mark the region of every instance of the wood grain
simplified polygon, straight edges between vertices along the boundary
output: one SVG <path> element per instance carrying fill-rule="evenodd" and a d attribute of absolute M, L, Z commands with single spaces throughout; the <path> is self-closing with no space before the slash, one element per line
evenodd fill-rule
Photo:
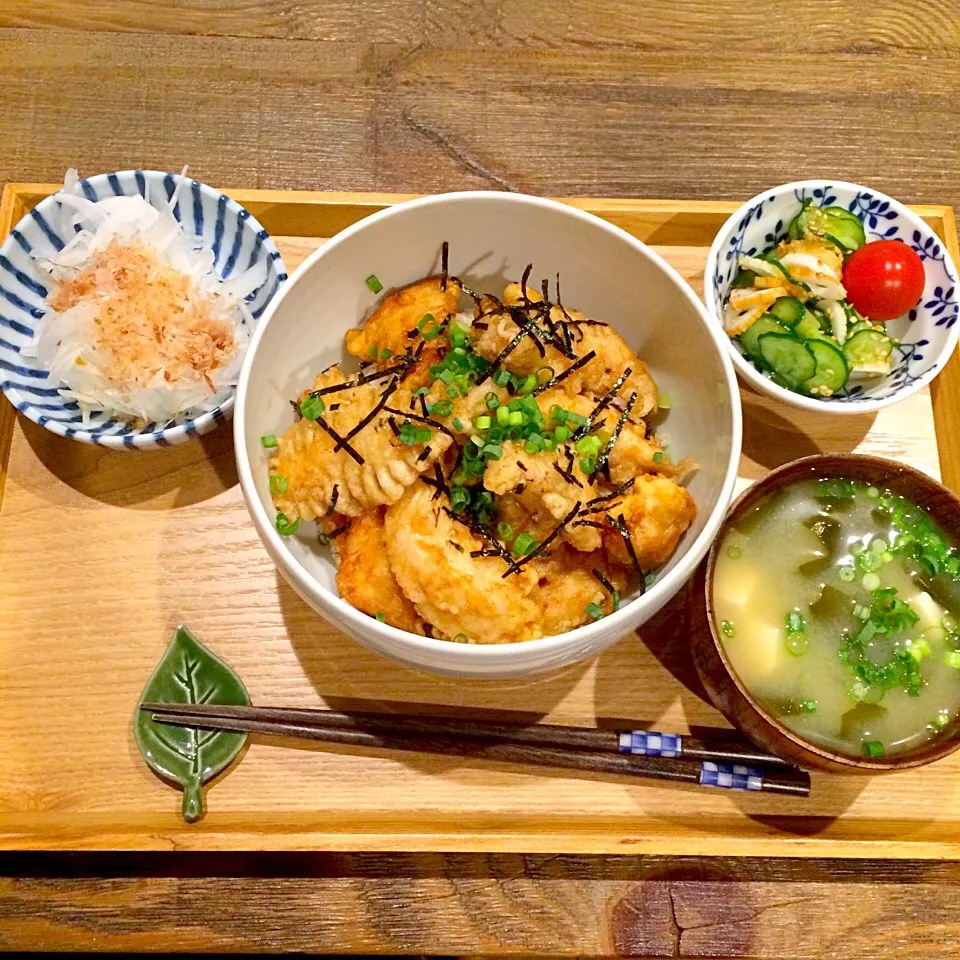
<path fill-rule="evenodd" d="M 750 957 L 801 960 L 879 960 L 907 956 L 936 960 L 955 957 L 960 873 L 957 864 L 859 862 L 854 870 L 842 862 L 814 860 L 786 866 L 782 861 L 616 857 L 377 855 L 220 857 L 212 870 L 209 857 L 179 855 L 107 856 L 95 861 L 38 856 L 28 869 L 0 860 L 0 874 L 15 868 L 20 877 L 0 876 L 0 948 L 45 950 L 375 953 L 511 956 Z"/>
<path fill-rule="evenodd" d="M 578 725 L 620 716 L 670 729 L 725 725 L 695 681 L 687 646 L 690 594 L 682 594 L 660 617 L 592 662 L 538 678 L 478 684 L 397 668 L 359 647 L 312 613 L 278 577 L 251 528 L 236 481 L 229 434 L 221 429 L 197 444 L 132 457 L 62 440 L 19 418 L 12 437 L 8 485 L 0 516 L 0 599 L 8 641 L 0 649 L 0 845 L 52 848 L 347 849 L 699 853 L 706 842 L 714 855 L 779 851 L 802 856 L 957 856 L 960 851 L 960 810 L 954 785 L 960 757 L 918 771 L 869 780 L 817 777 L 810 801 L 739 797 L 693 789 L 672 790 L 666 815 L 663 787 L 564 774 L 532 777 L 506 765 L 312 745 L 296 751 L 264 740 L 210 792 L 210 818 L 191 828 L 178 819 L 176 795 L 153 778 L 137 757 L 130 736 L 129 711 L 176 621 L 182 619 L 246 678 L 254 703 L 334 706 L 370 697 L 432 709 L 523 709 L 541 718 Z M 874 416 L 821 419 L 744 391 L 745 439 L 741 487 L 781 463 L 812 452 L 856 450 L 890 455 L 937 476 L 938 460 L 930 395 L 925 391 Z M 687 224 L 681 205 L 609 201 L 600 210 L 649 239 L 674 236 L 690 240 L 695 225 L 725 214 L 715 205 L 694 204 Z M 710 230 L 699 242 L 655 246 L 699 292 Z M 287 267 L 293 268 L 324 240 L 276 234 Z M 338 197 L 330 217 L 361 216 L 390 197 Z M 239 194 L 283 228 L 286 208 L 281 195 Z M 314 197 L 297 196 L 291 204 L 290 223 L 301 223 L 306 207 L 324 219 Z M 78 742 L 73 717 L 95 712 L 100 720 Z M 36 750 L 32 730 L 43 723 L 44 750 Z M 109 678 L 111 697 L 102 699 L 103 677 Z M 97 610 L 97 616 L 76 618 L 77 609 Z M 123 580 L 100 573 L 124 569 Z"/>
<path fill-rule="evenodd" d="M 825 174 L 867 183 L 906 201 L 960 202 L 960 156 L 943 147 L 960 137 L 960 113 L 955 108 L 960 80 L 960 9 L 938 0 L 818 0 L 799 11 L 785 0 L 766 5 L 760 30 L 751 11 L 733 0 L 664 0 L 643 4 L 578 0 L 558 12 L 545 0 L 389 3 L 284 0 L 280 3 L 159 5 L 127 1 L 82 4 L 9 0 L 0 9 L 0 76 L 5 90 L 5 135 L 0 145 L 0 181 L 58 177 L 69 162 L 87 174 L 137 165 L 176 169 L 186 162 L 200 178 L 228 185 L 427 192 L 484 185 L 552 195 L 655 196 L 745 198 L 772 184 Z"/>

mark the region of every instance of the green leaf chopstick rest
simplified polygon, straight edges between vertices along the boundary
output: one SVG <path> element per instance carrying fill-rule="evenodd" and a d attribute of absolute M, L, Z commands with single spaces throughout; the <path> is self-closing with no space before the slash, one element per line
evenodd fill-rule
<path fill-rule="evenodd" d="M 185 626 L 179 625 L 168 648 L 142 693 L 134 719 L 134 729 L 137 745 L 147 764 L 164 779 L 180 785 L 184 791 L 182 810 L 184 819 L 189 822 L 197 821 L 203 813 L 203 785 L 225 769 L 239 755 L 248 736 L 241 732 L 207 730 L 155 723 L 149 713 L 139 709 L 139 703 L 148 702 L 183 703 L 210 703 L 248 705 L 250 700 L 244 685 L 234 671 L 199 642 Z"/>

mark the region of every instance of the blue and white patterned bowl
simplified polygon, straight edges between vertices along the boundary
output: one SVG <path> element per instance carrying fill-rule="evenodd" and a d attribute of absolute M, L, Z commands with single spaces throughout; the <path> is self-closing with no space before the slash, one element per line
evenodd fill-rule
<path fill-rule="evenodd" d="M 60 396 L 59 387 L 35 361 L 20 354 L 32 341 L 37 321 L 43 316 L 47 280 L 35 268 L 34 256 L 49 255 L 62 248 L 68 238 L 61 233 L 59 205 L 52 196 L 44 199 L 16 225 L 0 248 L 0 386 L 9 401 L 28 418 L 59 435 L 107 447 L 148 449 L 176 445 L 211 431 L 232 413 L 234 402 L 233 392 L 220 406 L 189 420 L 168 425 L 150 424 L 136 429 L 128 423 L 96 414 L 91 425 L 83 427 L 77 403 Z M 202 247 L 214 253 L 214 269 L 224 279 L 259 262 L 267 263 L 267 280 L 247 298 L 247 305 L 255 324 L 286 277 L 285 267 L 271 238 L 250 213 L 233 200 L 197 180 L 187 180 L 181 188 L 173 216 L 185 224 L 186 231 L 202 238 Z M 95 176 L 78 182 L 83 195 L 92 201 L 120 195 L 168 200 L 177 185 L 179 175 L 155 171 L 134 170 Z"/>
<path fill-rule="evenodd" d="M 958 273 L 942 241 L 921 219 L 897 201 L 873 189 L 846 182 L 809 180 L 786 184 L 763 192 L 739 208 L 719 230 L 710 251 L 705 270 L 705 301 L 714 322 L 723 327 L 723 312 L 740 254 L 756 255 L 784 239 L 789 223 L 799 211 L 802 201 L 810 197 L 817 206 L 839 205 L 856 214 L 863 223 L 868 242 L 879 239 L 900 239 L 914 249 L 923 261 L 926 278 L 922 300 L 908 315 L 885 325 L 899 341 L 893 370 L 886 377 L 859 381 L 830 398 L 807 397 L 778 386 L 747 359 L 737 342 L 729 341 L 730 354 L 741 377 L 763 393 L 797 407 L 820 412 L 849 414 L 873 411 L 904 399 L 930 382 L 946 364 L 960 336 Z"/>

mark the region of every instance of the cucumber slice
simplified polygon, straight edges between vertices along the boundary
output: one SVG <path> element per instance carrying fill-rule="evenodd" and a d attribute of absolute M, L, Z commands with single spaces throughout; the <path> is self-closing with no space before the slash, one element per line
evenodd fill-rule
<path fill-rule="evenodd" d="M 805 340 L 817 338 L 824 338 L 828 336 L 822 329 L 816 316 L 811 311 L 805 311 L 805 315 L 793 329 L 794 334 Z"/>
<path fill-rule="evenodd" d="M 794 327 L 802 320 L 806 312 L 802 303 L 794 297 L 782 297 L 775 302 L 767 311 L 781 322 L 787 326 Z"/>
<path fill-rule="evenodd" d="M 739 336 L 739 340 L 745 351 L 755 360 L 761 360 L 761 355 L 758 340 L 761 335 L 768 333 L 788 333 L 787 329 L 769 314 L 764 313 L 745 331 Z"/>
<path fill-rule="evenodd" d="M 843 352 L 849 366 L 856 372 L 879 374 L 886 374 L 892 367 L 891 357 L 894 341 L 886 334 L 870 329 L 860 331 L 845 342 Z"/>
<path fill-rule="evenodd" d="M 814 205 L 809 201 L 804 201 L 800 212 L 791 223 L 788 232 L 791 239 L 822 237 L 840 247 L 846 252 L 853 252 L 865 243 L 865 232 L 862 224 L 857 216 L 839 206 L 821 208 Z"/>
<path fill-rule="evenodd" d="M 792 389 L 796 389 L 801 384 L 814 376 L 816 369 L 816 359 L 806 343 L 793 335 L 770 332 L 763 334 L 758 338 L 761 356 L 774 373 L 778 377 Z"/>
<path fill-rule="evenodd" d="M 858 321 L 848 328 L 848 340 L 853 338 L 856 334 L 866 330 L 873 329 L 868 321 Z"/>
<path fill-rule="evenodd" d="M 742 268 L 739 268 L 736 273 L 731 284 L 731 289 L 736 289 L 752 287 L 756 275 L 753 271 Z"/>
<path fill-rule="evenodd" d="M 806 345 L 815 358 L 816 364 L 815 374 L 801 385 L 804 392 L 816 397 L 830 397 L 839 391 L 846 383 L 849 373 L 848 365 L 842 352 L 831 342 L 825 339 L 811 339 Z"/>

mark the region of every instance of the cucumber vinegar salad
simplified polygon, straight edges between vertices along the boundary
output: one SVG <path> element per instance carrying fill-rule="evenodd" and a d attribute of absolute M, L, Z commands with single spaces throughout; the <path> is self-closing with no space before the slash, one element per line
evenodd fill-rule
<path fill-rule="evenodd" d="M 916 253 L 899 240 L 880 240 L 867 243 L 863 226 L 856 215 L 839 206 L 819 207 L 805 199 L 781 243 L 756 256 L 741 255 L 723 318 L 727 333 L 738 342 L 747 357 L 781 387 L 813 397 L 830 398 L 842 390 L 851 379 L 882 377 L 893 371 L 895 340 L 882 324 L 903 315 L 920 301 L 924 283 L 923 265 Z"/>

